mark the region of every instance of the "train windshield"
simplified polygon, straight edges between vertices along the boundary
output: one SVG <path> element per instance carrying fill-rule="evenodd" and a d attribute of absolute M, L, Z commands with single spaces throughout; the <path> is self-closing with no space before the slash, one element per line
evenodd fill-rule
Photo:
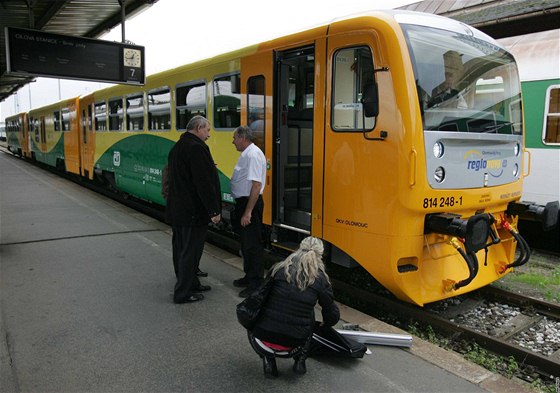
<path fill-rule="evenodd" d="M 491 43 L 472 36 L 450 31 L 415 25 L 402 25 L 410 52 L 414 70 L 419 103 L 425 130 L 518 135 L 522 133 L 522 124 L 520 82 L 517 67 L 512 55 Z"/>

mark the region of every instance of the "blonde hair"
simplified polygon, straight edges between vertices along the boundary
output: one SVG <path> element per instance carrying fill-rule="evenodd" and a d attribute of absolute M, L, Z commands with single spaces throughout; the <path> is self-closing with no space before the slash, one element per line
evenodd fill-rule
<path fill-rule="evenodd" d="M 285 259 L 285 260 L 274 265 L 271 272 L 273 277 L 278 271 L 283 270 L 287 282 L 295 284 L 300 290 L 304 290 L 311 285 L 312 285 L 322 272 L 329 283 L 331 282 L 326 272 L 322 257 L 324 249 L 323 243 L 320 239 L 313 237 L 306 237 L 300 244 L 300 248 Z"/>

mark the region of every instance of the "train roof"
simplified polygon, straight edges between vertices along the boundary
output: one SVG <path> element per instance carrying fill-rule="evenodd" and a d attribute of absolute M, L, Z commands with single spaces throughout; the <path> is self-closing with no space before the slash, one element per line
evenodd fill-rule
<path fill-rule="evenodd" d="M 520 77 L 522 81 L 527 81 L 553 79 L 560 77 L 560 29 L 546 31 L 499 39 L 500 44 L 513 54 L 519 66 Z"/>

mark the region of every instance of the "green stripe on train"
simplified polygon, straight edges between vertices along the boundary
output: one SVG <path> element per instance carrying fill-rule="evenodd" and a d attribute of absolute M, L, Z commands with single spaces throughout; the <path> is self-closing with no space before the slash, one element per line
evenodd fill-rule
<path fill-rule="evenodd" d="M 58 140 L 54 146 L 50 150 L 46 152 L 42 152 L 39 146 L 40 142 L 36 142 L 32 134 L 31 141 L 31 151 L 37 161 L 48 165 L 56 168 L 57 163 L 57 159 L 64 160 L 65 156 L 64 151 L 64 132 Z"/>
<path fill-rule="evenodd" d="M 162 171 L 167 162 L 168 154 L 175 142 L 171 140 L 153 135 L 141 134 L 128 137 L 114 144 L 96 161 L 95 168 L 114 173 L 116 184 L 119 190 L 140 198 L 164 205 L 165 201 L 161 195 L 161 187 Z M 219 171 L 219 175 L 223 199 L 227 201 L 230 194 L 229 178 Z"/>

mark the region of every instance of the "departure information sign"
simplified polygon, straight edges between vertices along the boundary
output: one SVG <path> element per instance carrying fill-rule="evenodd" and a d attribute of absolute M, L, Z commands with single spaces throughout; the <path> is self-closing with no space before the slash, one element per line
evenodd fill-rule
<path fill-rule="evenodd" d="M 145 64 L 144 47 L 140 46 L 87 38 L 55 34 L 34 30 L 9 27 L 5 27 L 7 66 L 7 73 L 14 75 L 27 76 L 31 75 L 62 78 L 141 85 L 145 83 Z"/>

